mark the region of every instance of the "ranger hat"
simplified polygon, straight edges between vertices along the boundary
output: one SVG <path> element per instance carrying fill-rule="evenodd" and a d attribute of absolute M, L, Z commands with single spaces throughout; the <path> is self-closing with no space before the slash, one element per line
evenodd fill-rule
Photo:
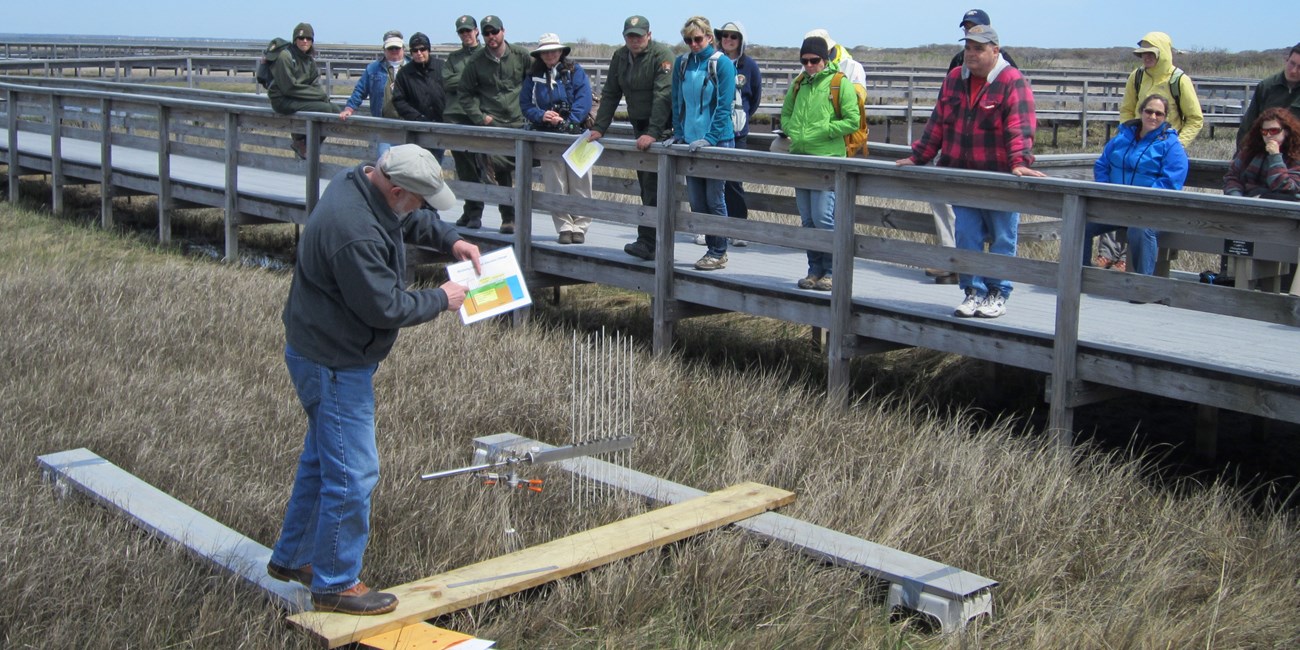
<path fill-rule="evenodd" d="M 958 27 L 964 27 L 967 22 L 973 23 L 975 25 L 980 25 L 989 26 L 991 21 L 987 13 L 981 9 L 971 9 L 964 14 Z"/>
<path fill-rule="evenodd" d="M 452 191 L 442 179 L 441 168 L 432 154 L 421 146 L 414 144 L 405 144 L 392 147 L 379 161 L 379 169 L 395 186 L 423 197 L 424 201 L 436 210 L 448 210 L 454 207 L 457 199 Z"/>
<path fill-rule="evenodd" d="M 635 15 L 626 19 L 624 24 L 623 31 L 624 36 L 629 35 L 643 36 L 650 32 L 650 22 L 643 16 Z"/>
<path fill-rule="evenodd" d="M 469 15 L 462 15 L 456 20 L 455 25 L 457 32 L 467 29 L 474 30 L 472 29 L 477 29 L 477 23 L 474 17 Z"/>
<path fill-rule="evenodd" d="M 966 31 L 965 36 L 958 41 L 971 41 L 979 43 L 991 43 L 995 45 L 999 45 L 999 38 L 995 29 L 990 26 L 984 25 L 975 25 Z"/>
<path fill-rule="evenodd" d="M 503 24 L 500 18 L 495 15 L 484 16 L 480 24 L 482 30 L 485 31 L 490 28 L 498 30 L 503 30 L 504 28 Z"/>

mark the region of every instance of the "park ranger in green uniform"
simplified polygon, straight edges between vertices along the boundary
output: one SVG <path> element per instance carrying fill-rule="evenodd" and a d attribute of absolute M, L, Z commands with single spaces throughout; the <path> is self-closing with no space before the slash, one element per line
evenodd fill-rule
<path fill-rule="evenodd" d="M 652 144 L 666 137 L 671 130 L 671 78 L 674 55 L 666 44 L 653 41 L 648 20 L 642 16 L 631 16 L 625 21 L 623 31 L 625 45 L 616 50 L 610 62 L 600 99 L 600 107 L 589 139 L 597 140 L 608 130 L 621 100 L 625 98 L 629 120 L 633 126 L 637 149 L 644 151 Z M 623 248 L 629 255 L 648 260 L 653 259 L 656 245 L 655 228 L 638 225 L 638 239 Z M 656 206 L 657 174 L 653 172 L 637 171 L 643 205 Z"/>
<path fill-rule="evenodd" d="M 456 20 L 455 27 L 461 43 L 461 48 L 447 55 L 443 68 L 443 86 L 446 97 L 444 119 L 448 122 L 458 124 L 468 124 L 468 118 L 459 104 L 458 93 L 461 75 L 466 64 L 471 56 L 483 48 L 479 42 L 479 31 L 476 19 L 469 15 L 462 15 Z M 472 154 L 460 151 L 452 151 L 458 180 L 469 182 L 480 183 L 480 176 Z M 483 202 L 474 200 L 464 200 L 462 215 L 455 223 L 459 226 L 467 226 L 474 229 L 480 228 Z"/>
<path fill-rule="evenodd" d="M 498 16 L 488 15 L 480 21 L 485 46 L 469 58 L 461 74 L 457 99 L 469 125 L 508 128 L 522 128 L 525 122 L 519 100 L 519 96 L 526 71 L 532 60 L 528 49 L 507 42 L 503 23 Z M 513 187 L 514 157 L 492 156 L 489 162 L 497 184 L 503 187 Z M 514 205 L 499 205 L 502 221 L 500 232 L 507 235 L 514 232 Z"/>

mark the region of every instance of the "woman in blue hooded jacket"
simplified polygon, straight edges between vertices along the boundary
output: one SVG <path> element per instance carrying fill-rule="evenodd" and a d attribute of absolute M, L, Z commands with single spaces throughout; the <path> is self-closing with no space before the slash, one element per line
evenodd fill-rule
<path fill-rule="evenodd" d="M 734 62 L 713 47 L 714 33 L 707 18 L 696 15 L 687 21 L 680 32 L 690 51 L 678 57 L 674 65 L 671 89 L 673 109 L 674 142 L 689 143 L 689 150 L 693 152 L 705 146 L 733 147 L 735 136 L 731 116 L 735 92 L 736 70 Z M 686 177 L 691 211 L 728 217 L 725 199 L 725 180 Z M 707 252 L 694 266 L 701 270 L 723 269 L 727 261 L 727 237 L 706 235 Z"/>
<path fill-rule="evenodd" d="M 1175 130 L 1167 122 L 1168 100 L 1160 95 L 1150 95 L 1141 102 L 1137 117 L 1122 124 L 1116 136 L 1109 141 L 1094 166 L 1094 181 L 1154 188 L 1179 190 L 1183 187 L 1188 171 L 1188 158 Z M 1130 227 L 1128 231 L 1130 251 L 1133 270 L 1146 275 L 1154 275 L 1157 252 L 1157 233 L 1154 229 Z M 1086 227 L 1086 247 L 1083 260 L 1085 265 L 1091 265 L 1092 253 L 1092 238 L 1102 233 L 1117 230 L 1116 226 L 1093 223 Z"/>
<path fill-rule="evenodd" d="M 569 59 L 570 47 L 564 45 L 555 33 L 540 35 L 538 47 L 530 53 L 533 60 L 525 76 L 519 97 L 520 107 L 529 129 L 569 134 L 582 133 L 581 124 L 592 110 L 593 98 L 589 78 L 582 66 Z M 591 198 L 592 182 L 591 173 L 579 177 L 562 159 L 546 160 L 541 165 L 546 192 Z M 591 217 L 552 210 L 552 217 L 560 244 L 583 244 L 591 222 Z"/>

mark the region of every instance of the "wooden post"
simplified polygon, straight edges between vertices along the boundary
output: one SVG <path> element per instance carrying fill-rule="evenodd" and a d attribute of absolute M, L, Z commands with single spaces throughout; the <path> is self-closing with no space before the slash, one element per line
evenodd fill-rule
<path fill-rule="evenodd" d="M 226 114 L 225 127 L 225 191 L 224 214 L 225 254 L 224 261 L 231 263 L 238 261 L 238 225 L 239 221 L 238 204 L 238 163 L 239 159 L 238 112 L 231 111 Z"/>
<path fill-rule="evenodd" d="M 63 194 L 65 181 L 61 153 L 61 121 L 62 115 L 61 96 L 52 93 L 49 98 L 50 123 L 51 184 L 52 191 L 51 206 L 53 214 L 58 215 L 63 214 Z"/>
<path fill-rule="evenodd" d="M 307 217 L 314 209 L 319 199 L 320 187 L 321 126 L 318 121 L 309 118 L 306 123 L 306 148 L 307 152 L 305 182 L 305 202 L 306 212 L 302 222 L 306 223 Z"/>
<path fill-rule="evenodd" d="M 103 228 L 108 229 L 114 225 L 113 204 L 114 190 L 112 180 L 112 100 L 105 98 L 100 101 L 101 123 L 101 163 L 100 167 L 101 175 L 101 224 Z"/>
<path fill-rule="evenodd" d="M 907 126 L 907 143 L 911 144 L 914 140 L 913 135 L 914 102 L 915 100 L 915 77 L 912 75 L 908 75 L 908 85 L 906 93 L 906 101 L 905 118 Z"/>
<path fill-rule="evenodd" d="M 1085 79 L 1083 82 L 1083 88 L 1081 106 L 1081 147 L 1086 149 L 1088 145 L 1088 127 L 1089 123 L 1088 114 L 1089 82 Z"/>
<path fill-rule="evenodd" d="M 523 139 L 515 140 L 515 181 L 513 190 L 514 194 L 515 230 L 513 234 L 515 253 L 525 278 L 531 278 L 533 274 L 532 217 L 532 180 L 533 142 Z M 516 309 L 511 314 L 512 323 L 517 326 L 526 323 L 531 314 L 531 308 Z"/>
<path fill-rule="evenodd" d="M 850 366 L 855 347 L 854 342 L 855 336 L 851 331 L 855 231 L 854 212 L 857 178 L 840 169 L 835 173 L 835 190 L 836 202 L 834 216 L 832 274 L 833 281 L 830 304 L 831 312 L 827 350 L 828 354 L 828 395 L 832 403 L 842 406 L 848 406 L 850 391 Z"/>
<path fill-rule="evenodd" d="M 169 126 L 170 108 L 164 104 L 160 104 L 158 108 L 158 171 L 159 185 L 158 208 L 158 231 L 159 243 L 165 245 L 171 242 L 171 234 L 170 213 L 172 205 L 172 189 L 170 171 L 170 130 Z"/>
<path fill-rule="evenodd" d="M 667 153 L 661 153 L 657 162 L 658 179 L 656 193 L 656 208 L 657 220 L 654 292 L 652 298 L 652 317 L 653 323 L 652 348 L 654 355 L 665 355 L 671 350 L 673 337 L 674 323 L 670 316 L 673 299 L 672 287 L 673 283 L 674 239 L 675 225 L 678 200 L 675 195 L 677 162 L 674 156 Z"/>
<path fill-rule="evenodd" d="M 187 56 L 185 60 L 186 62 L 186 76 L 189 89 L 190 88 L 195 88 L 195 78 L 193 66 L 193 58 Z"/>
<path fill-rule="evenodd" d="M 1055 437 L 1060 448 L 1072 447 L 1074 434 L 1072 421 L 1073 413 L 1072 396 L 1077 384 L 1077 357 L 1082 269 L 1086 215 L 1086 199 L 1077 195 L 1066 195 L 1063 199 L 1061 226 L 1061 240 L 1058 267 L 1056 318 L 1053 357 L 1052 384 L 1050 390 L 1049 430 Z"/>
<path fill-rule="evenodd" d="M 20 199 L 20 189 L 21 169 L 19 163 L 20 155 L 18 147 L 18 134 L 19 92 L 12 90 L 6 90 L 7 123 L 8 141 L 8 195 L 10 203 L 16 205 Z"/>

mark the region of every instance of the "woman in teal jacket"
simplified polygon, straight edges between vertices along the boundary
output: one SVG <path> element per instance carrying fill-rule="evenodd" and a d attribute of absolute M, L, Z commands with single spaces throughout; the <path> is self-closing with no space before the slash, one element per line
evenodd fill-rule
<path fill-rule="evenodd" d="M 781 113 L 781 128 L 790 141 L 789 153 L 844 158 L 846 154 L 845 137 L 858 129 L 860 122 L 855 91 L 852 84 L 829 59 L 829 47 L 823 38 L 811 37 L 804 40 L 799 54 L 803 72 L 795 79 L 785 97 Z M 803 227 L 833 230 L 836 198 L 833 190 L 817 190 L 796 188 L 796 201 Z M 828 291 L 832 288 L 832 254 L 808 250 L 808 275 L 796 283 L 800 288 Z M 839 106 L 833 103 L 833 86 L 840 83 Z"/>

